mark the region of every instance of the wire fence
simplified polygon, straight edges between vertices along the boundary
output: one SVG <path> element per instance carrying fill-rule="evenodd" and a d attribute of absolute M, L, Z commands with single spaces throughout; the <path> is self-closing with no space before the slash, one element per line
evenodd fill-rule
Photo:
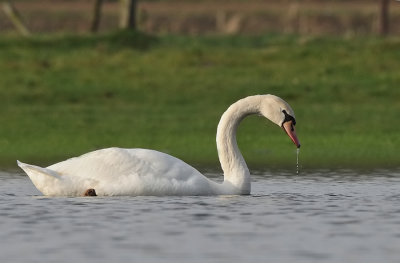
<path fill-rule="evenodd" d="M 400 2 L 395 0 L 383 0 L 377 1 L 359 0 L 340 1 L 336 0 L 290 1 L 250 0 L 212 1 L 208 0 L 190 1 L 177 0 L 161 1 L 142 0 L 134 1 L 134 7 L 130 9 L 129 3 L 133 0 L 108 1 L 104 0 L 34 0 L 17 0 L 15 1 L 4 1 L 0 15 L 0 33 L 6 33 L 18 31 L 24 34 L 23 30 L 8 9 L 12 7 L 17 18 L 24 27 L 26 32 L 39 33 L 69 33 L 80 34 L 90 32 L 107 32 L 130 26 L 151 34 L 179 34 L 194 35 L 217 34 L 248 34 L 283 33 L 313 35 L 356 35 L 387 34 L 396 35 L 400 34 Z"/>

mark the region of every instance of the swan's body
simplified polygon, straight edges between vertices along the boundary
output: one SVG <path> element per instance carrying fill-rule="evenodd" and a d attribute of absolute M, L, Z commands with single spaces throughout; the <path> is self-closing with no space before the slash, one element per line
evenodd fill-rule
<path fill-rule="evenodd" d="M 99 196 L 104 195 L 211 195 L 219 193 L 218 184 L 209 180 L 194 168 L 182 161 L 170 155 L 153 150 L 139 149 L 108 148 L 91 152 L 76 158 L 72 158 L 45 168 L 19 163 L 19 165 L 27 172 L 37 188 L 45 195 L 51 195 L 76 196 L 83 195 L 86 189 L 93 188 Z M 52 176 L 52 172 L 57 173 Z"/>
<path fill-rule="evenodd" d="M 111 148 L 94 151 L 44 168 L 19 162 L 17 163 L 28 175 L 34 184 L 44 195 L 61 196 L 82 196 L 87 189 L 94 189 L 98 196 L 117 195 L 208 195 L 233 194 L 250 194 L 250 173 L 236 143 L 236 130 L 241 120 L 249 114 L 261 114 L 275 123 L 283 127 L 296 145 L 301 147 L 294 132 L 294 113 L 288 104 L 278 97 L 271 95 L 258 95 L 245 98 L 231 105 L 221 118 L 217 132 L 217 143 L 218 153 L 224 174 L 224 180 L 221 184 L 211 181 L 194 168 L 181 160 L 167 154 L 152 150 L 142 149 L 133 149 Z"/>

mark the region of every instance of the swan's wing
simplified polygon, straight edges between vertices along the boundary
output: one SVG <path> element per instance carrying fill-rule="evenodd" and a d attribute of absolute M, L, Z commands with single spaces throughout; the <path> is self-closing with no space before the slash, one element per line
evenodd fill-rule
<path fill-rule="evenodd" d="M 152 150 L 142 149 L 131 149 L 109 148 L 91 152 L 47 167 L 47 169 L 55 171 L 62 177 L 68 177 L 73 184 L 84 185 L 85 188 L 94 188 L 99 195 L 168 195 L 206 194 L 207 190 L 211 195 L 210 183 L 208 179 L 195 169 L 181 160 L 167 154 Z"/>

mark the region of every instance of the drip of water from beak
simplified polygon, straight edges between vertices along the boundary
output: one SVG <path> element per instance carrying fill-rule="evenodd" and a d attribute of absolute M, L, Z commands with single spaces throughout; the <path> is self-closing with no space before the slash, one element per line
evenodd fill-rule
<path fill-rule="evenodd" d="M 298 176 L 300 172 L 299 169 L 299 156 L 300 148 L 297 148 L 297 154 L 296 169 L 296 173 Z"/>

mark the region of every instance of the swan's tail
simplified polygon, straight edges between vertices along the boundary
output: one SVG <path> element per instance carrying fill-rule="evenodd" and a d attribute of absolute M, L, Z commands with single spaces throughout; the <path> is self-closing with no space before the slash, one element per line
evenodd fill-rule
<path fill-rule="evenodd" d="M 18 166 L 25 171 L 25 172 L 29 177 L 37 189 L 45 195 L 52 195 L 58 191 L 58 186 L 62 178 L 59 173 L 50 169 L 28 164 L 23 163 L 19 161 L 17 161 Z"/>
<path fill-rule="evenodd" d="M 48 176 L 54 179 L 60 179 L 60 175 L 56 172 L 52 170 L 45 168 L 44 168 L 37 166 L 24 163 L 17 160 L 17 163 L 20 168 L 24 170 L 27 175 L 33 180 L 32 176 L 33 177 L 34 175 L 34 177 L 42 175 L 43 176 Z"/>

